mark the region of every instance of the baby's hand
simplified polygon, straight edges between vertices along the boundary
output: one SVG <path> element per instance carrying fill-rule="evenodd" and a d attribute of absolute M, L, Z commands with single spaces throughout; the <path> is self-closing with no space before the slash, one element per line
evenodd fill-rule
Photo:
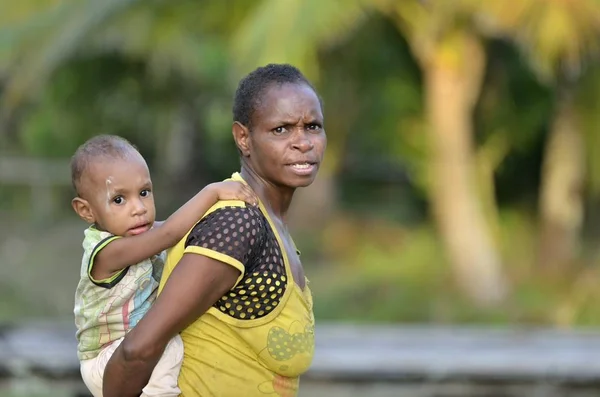
<path fill-rule="evenodd" d="M 224 181 L 211 184 L 210 187 L 216 195 L 218 200 L 241 200 L 252 205 L 258 205 L 258 197 L 248 185 L 237 181 Z"/>

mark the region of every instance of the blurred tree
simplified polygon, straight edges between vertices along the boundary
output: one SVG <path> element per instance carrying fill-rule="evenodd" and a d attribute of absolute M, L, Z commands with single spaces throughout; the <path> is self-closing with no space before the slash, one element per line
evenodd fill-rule
<path fill-rule="evenodd" d="M 12 8 L 24 8 L 28 12 L 14 13 L 27 22 L 0 31 L 0 42 L 13 50 L 1 53 L 0 70 L 6 71 L 7 80 L 2 97 L 2 119 L 7 122 L 23 104 L 42 99 L 46 94 L 41 88 L 47 87 L 60 68 L 72 62 L 87 59 L 91 63 L 103 64 L 103 57 L 121 57 L 125 65 L 137 63 L 139 67 L 133 79 L 130 71 L 114 69 L 101 77 L 119 81 L 103 98 L 92 98 L 102 90 L 102 83 L 84 94 L 91 96 L 86 103 L 103 101 L 105 113 L 122 113 L 132 106 L 118 107 L 119 99 L 155 101 L 155 115 L 137 108 L 138 112 L 128 114 L 129 118 L 150 116 L 153 120 L 145 138 L 150 134 L 155 145 L 157 176 L 173 185 L 205 156 L 199 155 L 206 146 L 196 144 L 215 137 L 205 135 L 206 126 L 216 121 L 209 113 L 215 109 L 206 105 L 209 98 L 217 100 L 226 92 L 228 54 L 223 50 L 228 33 L 243 17 L 248 6 L 246 2 L 240 2 L 232 8 L 230 4 L 211 2 L 200 8 L 196 1 L 186 0 L 175 1 L 153 0 L 141 2 L 132 0 L 111 0 L 100 2 L 63 1 L 53 7 L 39 8 L 34 7 L 35 0 L 25 0 Z M 83 87 L 79 79 L 81 70 L 77 70 L 68 77 L 63 73 L 63 80 L 71 78 L 69 85 L 77 90 Z M 124 133 L 117 128 L 100 131 L 87 128 L 89 136 L 98 133 Z M 65 132 L 50 131 L 50 136 Z M 104 118 L 99 109 L 96 118 Z M 96 70 L 97 76 L 102 76 L 102 71 Z M 139 124 L 137 130 L 146 128 Z"/>
<path fill-rule="evenodd" d="M 489 2 L 489 9 L 500 28 L 510 32 L 524 51 L 541 80 L 554 86 L 556 94 L 554 115 L 545 149 L 539 206 L 541 223 L 539 261 L 541 266 L 551 270 L 559 270 L 573 260 L 576 254 L 584 217 L 584 191 L 586 163 L 585 138 L 575 100 L 579 82 L 590 55 L 598 53 L 597 43 L 600 36 L 600 4 L 595 0 L 524 0 L 515 4 L 500 0 Z"/>
<path fill-rule="evenodd" d="M 494 242 L 478 190 L 474 138 L 473 116 L 475 107 L 480 94 L 486 67 L 486 52 L 478 30 L 477 17 L 485 3 L 473 0 L 449 1 L 397 1 L 377 0 L 378 8 L 392 17 L 409 42 L 423 74 L 429 153 L 429 196 L 435 220 L 460 284 L 475 302 L 483 305 L 498 304 L 506 294 L 505 280 L 502 273 L 501 259 Z"/>
<path fill-rule="evenodd" d="M 503 299 L 506 288 L 501 269 L 501 263 L 477 196 L 472 120 L 474 108 L 479 95 L 485 68 L 485 51 L 471 21 L 481 2 L 475 1 L 440 1 L 436 2 L 376 0 L 335 1 L 263 0 L 240 28 L 234 40 L 234 49 L 241 71 L 268 61 L 288 61 L 303 67 L 314 79 L 317 60 L 317 51 L 339 41 L 357 28 L 364 19 L 365 9 L 376 8 L 392 18 L 408 40 L 422 70 L 425 89 L 425 112 L 428 123 L 430 177 L 428 181 L 430 198 L 434 216 L 461 285 L 474 300 L 483 304 L 495 304 Z M 338 151 L 334 136 L 333 153 Z M 339 160 L 333 161 L 330 167 L 335 167 Z"/>
<path fill-rule="evenodd" d="M 600 156 L 597 155 L 597 151 L 600 146 L 600 135 L 598 128 L 600 121 L 600 73 L 596 62 L 586 67 L 577 84 L 574 97 L 574 107 L 577 113 L 578 124 L 584 145 L 583 154 L 585 165 L 585 181 L 584 192 L 586 201 L 584 219 L 579 247 L 582 247 L 580 252 L 583 256 L 596 255 L 599 251 L 597 241 L 600 234 L 599 202 L 600 194 Z"/>
<path fill-rule="evenodd" d="M 552 111 L 553 94 L 549 87 L 542 84 L 510 40 L 506 39 L 490 39 L 487 46 L 488 63 L 484 85 L 475 114 L 478 150 L 477 161 L 483 200 L 487 212 L 492 213 L 488 217 L 498 238 L 501 232 L 499 222 L 500 214 L 496 214 L 500 206 L 517 206 L 537 207 L 536 201 L 539 185 L 539 152 L 544 140 L 548 117 Z"/>
<path fill-rule="evenodd" d="M 420 69 L 413 58 L 406 41 L 389 19 L 375 13 L 367 18 L 357 34 L 350 35 L 344 42 L 319 54 L 320 72 L 320 90 L 325 102 L 328 133 L 338 140 L 340 164 L 336 179 L 340 195 L 338 208 L 359 216 L 375 217 L 387 221 L 395 220 L 403 225 L 420 224 L 426 220 L 426 197 L 425 175 L 427 160 L 423 130 L 423 113 Z"/>

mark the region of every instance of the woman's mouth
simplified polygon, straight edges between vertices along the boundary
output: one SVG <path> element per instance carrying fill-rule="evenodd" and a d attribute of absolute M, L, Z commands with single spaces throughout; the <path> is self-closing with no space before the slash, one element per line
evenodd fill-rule
<path fill-rule="evenodd" d="M 311 175 L 317 167 L 316 163 L 310 162 L 298 162 L 296 163 L 288 164 L 288 167 L 296 174 L 302 176 Z"/>

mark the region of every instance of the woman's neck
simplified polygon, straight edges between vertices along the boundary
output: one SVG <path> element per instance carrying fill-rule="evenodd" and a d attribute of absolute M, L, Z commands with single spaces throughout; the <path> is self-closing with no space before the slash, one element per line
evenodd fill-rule
<path fill-rule="evenodd" d="M 245 164 L 242 164 L 240 174 L 242 177 L 255 192 L 263 203 L 272 214 L 282 220 L 284 220 L 290 205 L 295 189 L 287 188 L 289 189 L 282 188 L 277 186 L 261 177 L 249 167 Z"/>

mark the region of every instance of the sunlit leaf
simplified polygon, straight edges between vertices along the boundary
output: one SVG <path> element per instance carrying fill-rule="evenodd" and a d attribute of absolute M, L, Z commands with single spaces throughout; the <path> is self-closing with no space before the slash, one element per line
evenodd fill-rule
<path fill-rule="evenodd" d="M 365 13 L 362 0 L 333 0 L 324 2 L 319 0 L 262 0 L 246 19 L 233 38 L 232 50 L 237 69 L 243 74 L 258 66 L 270 63 L 291 63 L 299 67 L 312 78 L 316 78 L 316 50 L 329 46 L 344 38 L 346 34 L 356 29 L 364 18 Z"/>
<path fill-rule="evenodd" d="M 29 56 L 26 61 L 19 65 L 18 72 L 12 73 L 3 97 L 3 103 L 4 111 L 9 111 L 17 105 L 26 93 L 35 88 L 45 80 L 62 62 L 73 54 L 93 29 L 99 26 L 113 15 L 136 1 L 137 0 L 111 0 L 97 1 L 89 0 L 77 2 L 76 6 L 53 35 L 47 37 L 37 51 Z"/>
<path fill-rule="evenodd" d="M 541 77 L 545 79 L 555 78 L 558 73 L 580 73 L 581 68 L 590 57 L 598 54 L 598 36 L 600 32 L 600 5 L 597 0 L 523 0 L 516 2 L 509 2 L 502 0 L 489 0 L 488 5 L 488 10 L 500 27 L 511 34 L 523 48 L 526 54 L 537 69 Z"/>

